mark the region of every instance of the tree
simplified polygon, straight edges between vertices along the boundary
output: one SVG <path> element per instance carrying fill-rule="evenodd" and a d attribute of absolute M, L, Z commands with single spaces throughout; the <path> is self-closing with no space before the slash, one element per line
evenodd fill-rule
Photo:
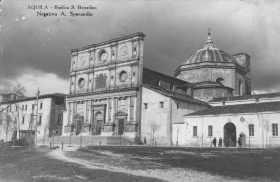
<path fill-rule="evenodd" d="M 2 120 L 3 118 L 3 127 L 5 131 L 6 136 L 5 137 L 5 141 L 9 140 L 8 139 L 8 135 L 10 134 L 10 130 L 11 132 L 14 128 L 14 121 L 12 117 L 8 114 L 7 113 L 3 113 Z"/>
<path fill-rule="evenodd" d="M 13 85 L 10 83 L 8 83 L 0 84 L 0 94 L 5 94 L 14 93 L 21 97 L 22 97 L 26 96 L 24 95 L 26 91 L 25 87 L 21 85 L 22 84 L 18 82 L 14 85 Z"/>
<path fill-rule="evenodd" d="M 154 142 L 154 136 L 155 132 L 159 130 L 161 126 L 161 125 L 155 122 L 156 121 L 151 121 L 149 125 L 151 129 L 152 133 L 152 146 Z"/>

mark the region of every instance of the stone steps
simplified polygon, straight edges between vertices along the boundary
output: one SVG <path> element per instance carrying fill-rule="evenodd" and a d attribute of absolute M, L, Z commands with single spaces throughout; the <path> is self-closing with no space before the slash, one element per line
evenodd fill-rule
<path fill-rule="evenodd" d="M 71 136 L 71 145 L 80 145 L 81 141 L 81 137 L 82 139 L 82 144 L 83 146 L 100 145 L 135 145 L 135 143 L 134 142 L 122 137 L 118 136 L 75 136 Z M 64 146 L 65 145 L 69 145 L 70 139 L 70 137 L 68 136 L 55 136 L 54 139 L 54 145 L 61 145 L 63 141 Z M 52 137 L 48 137 L 44 139 L 44 143 L 42 138 L 40 138 L 37 140 L 37 144 L 40 145 L 49 145 L 51 141 L 51 143 L 53 143 L 53 139 Z"/>

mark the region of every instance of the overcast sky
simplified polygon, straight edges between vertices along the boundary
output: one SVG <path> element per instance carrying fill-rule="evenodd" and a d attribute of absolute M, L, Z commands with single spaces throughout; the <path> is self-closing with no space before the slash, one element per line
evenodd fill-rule
<path fill-rule="evenodd" d="M 46 1 L 42 0 L 2 0 L 0 43 L 1 47 L 0 78 L 1 84 L 6 81 L 14 83 L 18 81 L 26 87 L 28 96 L 35 95 L 38 85 L 42 94 L 58 92 L 69 93 L 70 50 L 137 32 L 143 32 L 146 36 L 144 42 L 144 66 L 169 75 L 173 75 L 175 70 L 193 53 L 198 49 L 202 48 L 207 38 L 208 28 L 211 27 L 211 37 L 217 47 L 230 54 L 245 52 L 251 56 L 252 81 L 253 88 L 257 93 L 270 92 L 280 92 L 280 60 L 278 55 L 280 51 L 280 2 L 274 1 L 182 1 L 133 1 L 53 0 Z M 60 16 L 61 11 L 50 8 L 55 5 L 62 5 L 70 7 L 72 5 L 93 6 L 98 8 L 94 10 L 63 10 L 67 17 Z M 82 17 L 70 17 L 70 11 L 77 12 L 90 12 L 94 16 Z M 38 16 L 36 11 L 58 13 L 58 16 L 46 17 Z M 48 9 L 41 10 L 39 9 L 33 10 L 27 8 L 32 5 L 39 5 L 48 6 Z"/>

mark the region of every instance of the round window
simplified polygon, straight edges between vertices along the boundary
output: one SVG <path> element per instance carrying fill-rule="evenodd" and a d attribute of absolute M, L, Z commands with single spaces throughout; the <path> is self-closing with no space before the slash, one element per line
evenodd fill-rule
<path fill-rule="evenodd" d="M 107 60 L 108 55 L 106 51 L 105 50 L 101 50 L 99 53 L 99 60 L 102 64 L 103 63 Z"/>
<path fill-rule="evenodd" d="M 85 84 L 85 80 L 82 78 L 80 78 L 78 82 L 78 86 L 81 88 L 83 88 Z"/>
<path fill-rule="evenodd" d="M 120 81 L 123 82 L 127 79 L 128 75 L 126 71 L 122 71 L 120 74 Z"/>

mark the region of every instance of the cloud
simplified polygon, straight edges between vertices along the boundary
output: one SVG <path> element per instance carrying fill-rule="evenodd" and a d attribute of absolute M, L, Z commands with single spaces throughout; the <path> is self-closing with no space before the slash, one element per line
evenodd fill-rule
<path fill-rule="evenodd" d="M 7 80 L 5 81 L 12 83 L 10 84 L 14 84 L 17 82 L 21 83 L 26 89 L 27 93 L 24 95 L 29 96 L 35 96 L 38 88 L 39 87 L 41 95 L 45 94 L 54 93 L 63 93 L 68 94 L 69 92 L 69 80 L 63 79 L 57 76 L 56 74 L 52 73 L 45 73 L 39 70 L 37 70 L 28 68 L 26 69 L 21 70 L 22 74 L 17 78 L 13 80 Z"/>

